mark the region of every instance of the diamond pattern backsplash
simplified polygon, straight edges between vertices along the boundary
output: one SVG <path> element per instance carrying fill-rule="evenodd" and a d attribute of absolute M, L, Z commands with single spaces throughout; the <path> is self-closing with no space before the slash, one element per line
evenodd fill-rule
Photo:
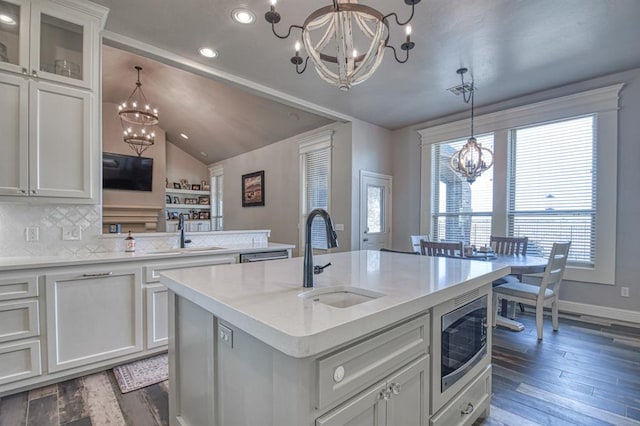
<path fill-rule="evenodd" d="M 0 204 L 0 257 L 25 256 L 62 256 L 85 255 L 117 251 L 124 251 L 124 235 L 107 234 L 101 237 L 101 205 L 44 205 L 30 204 Z M 269 230 L 260 233 L 239 231 L 210 234 L 187 233 L 192 241 L 188 247 L 206 247 L 215 246 L 229 248 L 265 248 L 268 244 Z M 178 247 L 180 237 L 171 233 L 167 235 L 148 234 L 136 234 L 137 251 L 161 250 Z M 62 241 L 62 226 L 81 226 L 81 241 Z M 39 241 L 26 241 L 25 235 L 27 227 L 39 227 Z"/>

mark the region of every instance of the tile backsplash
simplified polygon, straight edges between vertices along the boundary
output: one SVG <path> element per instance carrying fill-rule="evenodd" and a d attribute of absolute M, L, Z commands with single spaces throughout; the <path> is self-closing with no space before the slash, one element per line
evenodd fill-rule
<path fill-rule="evenodd" d="M 124 235 L 109 234 L 102 236 L 101 205 L 61 205 L 19 204 L 0 204 L 0 257 L 21 256 L 65 256 L 120 251 L 124 250 Z M 224 231 L 217 233 L 188 233 L 188 238 L 192 240 L 189 247 L 201 247 L 218 246 L 228 248 L 267 247 L 268 243 L 269 231 L 238 231 L 234 232 Z M 136 234 L 137 251 L 160 250 L 178 247 L 179 237 L 175 234 Z M 62 237 L 63 227 L 79 226 L 81 230 L 81 241 L 64 241 Z M 39 241 L 26 241 L 26 227 L 37 227 L 39 232 Z"/>

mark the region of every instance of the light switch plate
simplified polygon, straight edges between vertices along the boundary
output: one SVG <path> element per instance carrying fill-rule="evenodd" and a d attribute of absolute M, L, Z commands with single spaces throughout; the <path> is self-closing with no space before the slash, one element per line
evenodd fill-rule
<path fill-rule="evenodd" d="M 37 227 L 27 227 L 25 230 L 25 238 L 27 242 L 39 241 L 39 227 L 35 226 Z"/>
<path fill-rule="evenodd" d="M 218 335 L 219 339 L 222 343 L 227 345 L 232 348 L 233 348 L 233 332 L 231 329 L 224 325 L 220 324 L 218 324 Z"/>
<path fill-rule="evenodd" d="M 337 231 L 344 231 L 344 224 L 335 224 L 334 228 L 336 232 Z"/>
<path fill-rule="evenodd" d="M 73 225 L 71 226 L 63 226 L 62 229 L 62 239 L 65 241 L 76 241 L 81 240 L 82 236 L 81 235 L 81 227 L 77 225 Z"/>

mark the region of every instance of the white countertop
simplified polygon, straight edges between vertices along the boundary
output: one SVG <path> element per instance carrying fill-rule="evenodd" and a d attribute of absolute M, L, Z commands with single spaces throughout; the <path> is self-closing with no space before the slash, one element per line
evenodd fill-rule
<path fill-rule="evenodd" d="M 303 258 L 299 258 L 250 264 L 230 265 L 173 270 L 161 274 L 161 282 L 179 295 L 197 304 L 220 318 L 290 356 L 301 358 L 314 355 L 416 314 L 495 280 L 509 273 L 511 268 L 490 262 L 431 257 L 374 251 L 355 251 L 318 256 L 314 258 L 315 265 L 333 264 L 324 273 L 316 276 L 316 288 L 339 286 L 351 286 L 386 294 L 380 298 L 346 308 L 337 308 L 299 296 L 302 292 L 312 290 L 302 288 Z"/>
<path fill-rule="evenodd" d="M 218 255 L 246 253 L 291 249 L 296 246 L 290 244 L 268 243 L 267 247 L 225 248 L 208 249 L 204 248 L 190 248 L 183 250 L 178 248 L 153 251 L 137 251 L 132 253 L 122 252 L 106 252 L 86 253 L 73 255 L 45 256 L 0 257 L 0 272 L 29 268 L 38 268 L 72 266 L 87 264 L 95 264 L 126 261 L 133 261 L 169 258 L 180 258 L 210 255 Z"/>

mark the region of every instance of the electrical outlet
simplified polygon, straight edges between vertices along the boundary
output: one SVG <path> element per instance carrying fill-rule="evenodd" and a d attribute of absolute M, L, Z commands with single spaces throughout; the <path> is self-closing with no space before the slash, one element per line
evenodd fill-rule
<path fill-rule="evenodd" d="M 621 287 L 621 297 L 629 297 L 629 287 Z"/>
<path fill-rule="evenodd" d="M 335 224 L 334 228 L 336 232 L 337 231 L 344 231 L 345 227 L 344 229 L 344 224 Z"/>
<path fill-rule="evenodd" d="M 30 242 L 39 241 L 39 227 L 27 227 L 25 230 L 25 239 Z"/>
<path fill-rule="evenodd" d="M 76 241 L 81 240 L 81 227 L 78 225 L 73 225 L 71 226 L 63 226 L 62 229 L 62 240 L 67 241 Z"/>

